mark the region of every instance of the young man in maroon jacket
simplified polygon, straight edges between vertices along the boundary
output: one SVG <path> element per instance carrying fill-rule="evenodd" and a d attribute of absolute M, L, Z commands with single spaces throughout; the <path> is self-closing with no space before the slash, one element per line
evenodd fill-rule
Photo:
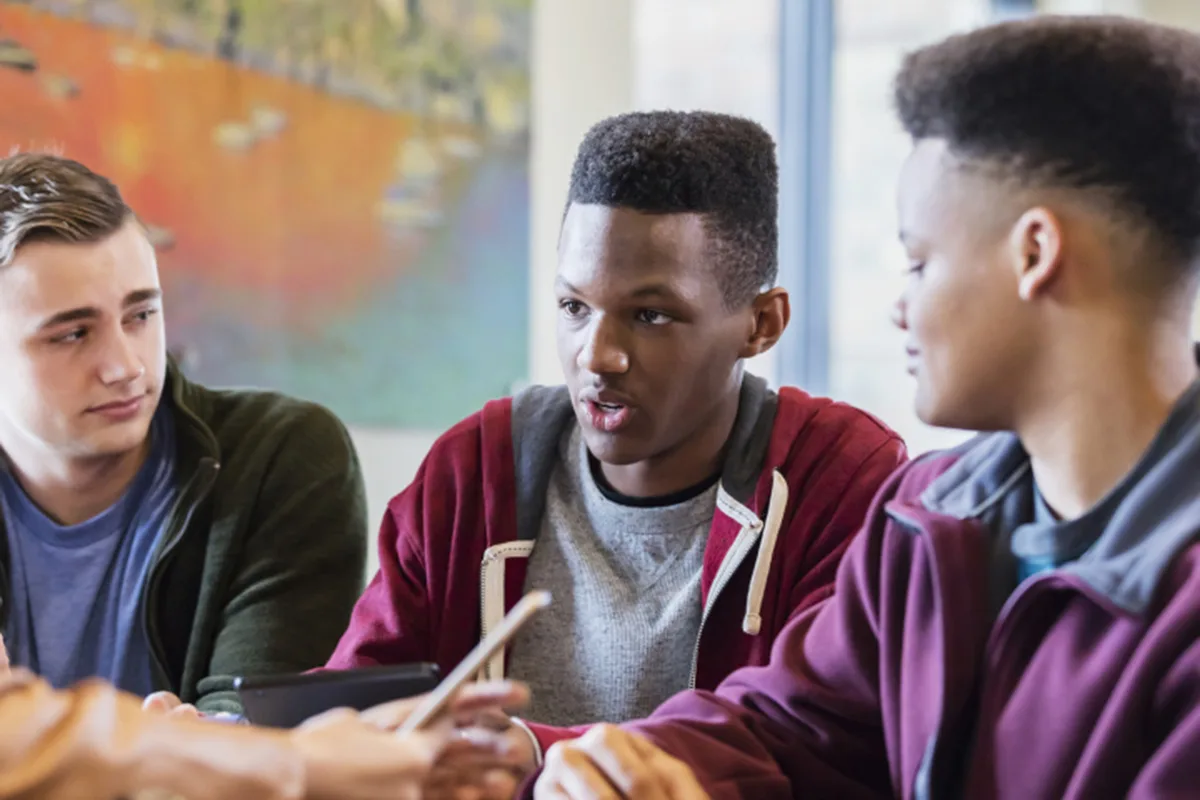
<path fill-rule="evenodd" d="M 910 55 L 896 83 L 898 114 L 916 144 L 900 178 L 900 231 L 912 275 L 898 308 L 922 419 L 936 425 L 992 431 L 955 450 L 918 459 L 887 484 L 839 570 L 833 599 L 795 620 L 781 636 L 767 669 L 738 671 L 714 693 L 682 693 L 636 729 L 648 739 L 602 727 L 550 755 L 536 793 L 542 797 L 784 797 L 1151 798 L 1200 797 L 1200 382 L 1190 327 L 1200 274 L 1200 36 L 1118 18 L 1037 18 L 978 30 Z"/>
<path fill-rule="evenodd" d="M 539 749 L 522 730 L 513 730 L 519 772 L 538 760 L 541 746 L 577 734 L 570 726 L 637 718 L 687 687 L 713 688 L 738 666 L 766 664 L 774 638 L 791 618 L 828 597 L 838 562 L 883 480 L 906 458 L 897 435 L 863 412 L 789 388 L 773 393 L 761 379 L 744 374 L 743 361 L 771 349 L 789 321 L 788 295 L 774 284 L 777 270 L 777 169 L 770 135 L 750 121 L 711 113 L 633 113 L 601 122 L 586 135 L 575 163 L 559 246 L 557 340 L 567 386 L 531 389 L 513 398 L 490 403 L 437 441 L 413 483 L 389 505 L 379 540 L 380 567 L 329 665 L 332 669 L 431 660 L 450 670 L 526 589 L 550 589 L 556 600 L 487 671 L 529 683 L 534 699 L 527 718 Z"/>

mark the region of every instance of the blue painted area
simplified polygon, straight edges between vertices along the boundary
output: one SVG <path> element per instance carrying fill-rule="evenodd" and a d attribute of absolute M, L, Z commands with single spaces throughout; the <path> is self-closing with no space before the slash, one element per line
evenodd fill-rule
<path fill-rule="evenodd" d="M 514 383 L 528 375 L 529 195 L 527 161 L 524 153 L 485 154 L 472 168 L 440 226 L 430 232 L 417 257 L 397 253 L 397 262 L 410 259 L 391 282 L 376 286 L 349 313 L 318 322 L 305 335 L 283 334 L 273 297 L 243 295 L 237 299 L 205 285 L 185 285 L 164 275 L 170 304 L 189 308 L 187 331 L 167 322 L 174 335 L 197 349 L 198 365 L 192 376 L 210 385 L 267 387 L 325 404 L 349 424 L 441 430 L 474 411 L 489 399 L 507 394 Z"/>

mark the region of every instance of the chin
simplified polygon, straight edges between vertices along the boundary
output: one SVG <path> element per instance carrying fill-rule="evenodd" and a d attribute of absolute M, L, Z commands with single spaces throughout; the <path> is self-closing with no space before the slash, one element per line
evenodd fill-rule
<path fill-rule="evenodd" d="M 966 415 L 955 413 L 954 404 L 946 402 L 944 398 L 930 396 L 931 393 L 925 392 L 918 389 L 915 405 L 915 414 L 920 421 L 929 426 L 941 428 L 963 428 L 961 418 Z"/>
<path fill-rule="evenodd" d="M 86 443 L 82 449 L 94 457 L 112 457 L 122 455 L 141 447 L 145 442 L 149 433 L 149 419 L 138 419 L 123 423 L 106 426 L 104 430 L 95 432 L 87 438 Z"/>
<path fill-rule="evenodd" d="M 936 428 L 983 432 L 1007 430 L 1008 426 L 1001 415 L 988 413 L 979 402 L 931 402 L 918 396 L 915 412 L 918 419 L 923 423 Z"/>
<path fill-rule="evenodd" d="M 635 441 L 627 435 L 615 435 L 602 433 L 583 427 L 583 437 L 587 447 L 592 456 L 602 463 L 615 466 L 623 466 L 644 460 L 647 456 L 641 441 Z"/>

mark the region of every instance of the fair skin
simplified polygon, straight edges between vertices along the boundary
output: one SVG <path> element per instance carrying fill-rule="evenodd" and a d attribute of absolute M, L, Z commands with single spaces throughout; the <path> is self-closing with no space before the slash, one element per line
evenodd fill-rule
<path fill-rule="evenodd" d="M 136 475 L 148 452 L 150 423 L 161 399 L 167 362 L 160 285 L 155 254 L 139 223 L 131 217 L 119 230 L 97 242 L 30 241 L 17 249 L 11 264 L 0 269 L 0 368 L 15 378 L 0 391 L 0 448 L 25 492 L 49 517 L 64 525 L 78 524 L 101 513 L 119 499 Z M 179 700 L 167 692 L 147 700 L 147 708 L 165 712 L 180 707 Z M 186 705 L 177 714 L 195 716 L 195 709 Z"/>
<path fill-rule="evenodd" d="M 64 526 L 83 522 L 111 506 L 131 483 L 146 455 L 149 426 L 163 389 L 166 360 L 160 285 L 154 251 L 138 224 L 132 217 L 118 231 L 98 242 L 78 244 L 59 241 L 31 241 L 18 248 L 10 265 L 0 268 L 0 368 L 7 377 L 0 391 L 0 446 L 23 489 L 46 514 Z"/>
<path fill-rule="evenodd" d="M 902 173 L 899 197 L 900 235 L 910 262 L 910 280 L 893 313 L 897 326 L 905 332 L 909 369 L 917 380 L 917 414 L 928 424 L 985 431 L 1015 431 L 1029 454 L 1038 489 L 1063 518 L 1075 518 L 1095 506 L 1134 467 L 1198 372 L 1189 320 L 1196 301 L 1196 281 L 1182 264 L 1172 262 L 1147 230 L 1104 199 L 1071 190 L 1015 185 L 976 165 L 964 165 L 940 140 L 918 141 Z M 609 728 L 591 737 L 552 748 L 534 794 L 539 798 L 697 798 L 705 796 L 687 769 L 635 734 Z"/>
<path fill-rule="evenodd" d="M 440 763 L 465 747 L 456 734 L 456 723 L 504 708 L 521 707 L 527 700 L 527 691 L 517 684 L 500 683 L 468 685 L 453 699 L 447 711 L 417 733 L 397 736 L 393 732 L 424 698 L 416 698 L 383 705 L 360 714 L 346 709 L 337 709 L 310 720 L 294 731 L 284 732 L 236 727 L 227 729 L 229 739 L 218 746 L 236 747 L 283 740 L 293 749 L 304 769 L 304 800 L 389 800 L 402 797 L 429 797 L 430 778 L 438 772 Z M 180 775 L 159 775 L 155 763 L 140 763 L 135 752 L 123 766 L 133 782 L 153 785 L 163 780 L 178 779 Z M 12 674 L 3 641 L 0 637 L 0 682 L 11 677 L 23 682 L 33 677 Z M 503 751 L 503 742 L 494 738 L 470 742 L 472 752 Z M 186 718 L 163 723 L 172 726 L 194 726 L 202 724 Z M 162 798 L 162 791 L 149 789 L 135 797 Z M 210 737 L 221 729 L 205 724 L 205 735 Z M 187 753 L 174 753 L 184 763 Z M 219 745 L 216 739 L 209 738 L 210 745 Z"/>

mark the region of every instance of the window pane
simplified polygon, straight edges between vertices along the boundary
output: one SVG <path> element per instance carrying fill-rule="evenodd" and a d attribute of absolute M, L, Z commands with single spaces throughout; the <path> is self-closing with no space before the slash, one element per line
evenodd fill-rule
<path fill-rule="evenodd" d="M 882 3 L 877 0 L 837 0 L 834 94 L 831 238 L 831 392 L 836 397 L 871 411 L 904 435 L 913 453 L 957 443 L 965 433 L 933 429 L 920 423 L 913 410 L 913 380 L 906 374 L 903 335 L 890 324 L 891 305 L 903 286 L 904 255 L 897 239 L 895 184 L 910 143 L 894 118 L 890 88 L 904 52 L 989 20 L 989 4 L 984 0 L 907 0 L 902 3 Z"/>
<path fill-rule="evenodd" d="M 762 124 L 773 136 L 778 137 L 779 57 L 779 0 L 687 0 L 685 13 L 680 0 L 633 0 L 634 52 L 634 102 L 639 109 L 709 110 L 745 116 Z M 775 370 L 774 351 L 749 361 L 748 369 L 774 383 Z"/>

